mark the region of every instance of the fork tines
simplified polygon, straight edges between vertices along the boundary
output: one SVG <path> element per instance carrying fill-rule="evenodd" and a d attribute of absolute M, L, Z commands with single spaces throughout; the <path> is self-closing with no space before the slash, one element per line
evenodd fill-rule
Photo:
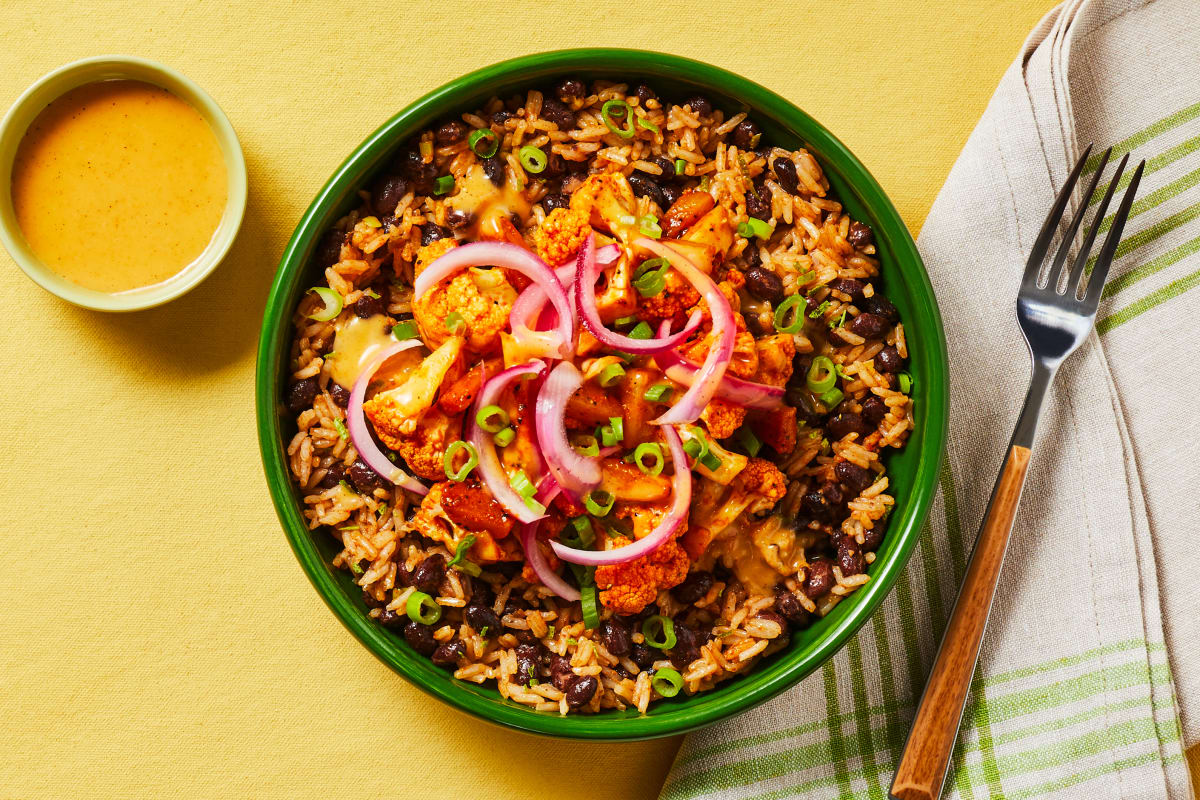
<path fill-rule="evenodd" d="M 1069 253 L 1112 152 L 1112 147 L 1105 151 L 1086 189 L 1081 195 L 1078 210 L 1073 216 L 1049 269 L 1043 270 L 1044 262 L 1055 233 L 1061 225 L 1068 203 L 1089 158 L 1093 146 L 1089 144 L 1072 170 L 1056 198 L 1031 251 L 1022 283 L 1023 292 L 1036 291 L 1046 295 L 1058 295 L 1068 299 L 1079 299 L 1082 294 L 1082 306 L 1094 314 L 1143 172 L 1145 161 L 1139 163 L 1128 185 L 1104 243 L 1091 271 L 1085 275 L 1090 253 L 1108 208 L 1126 167 L 1130 154 L 1124 154 L 1111 178 L 1064 283 L 1062 276 Z"/>

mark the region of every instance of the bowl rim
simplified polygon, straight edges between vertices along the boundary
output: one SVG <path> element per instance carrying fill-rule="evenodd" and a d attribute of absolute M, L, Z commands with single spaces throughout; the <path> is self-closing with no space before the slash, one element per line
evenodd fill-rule
<path fill-rule="evenodd" d="M 758 84 L 719 67 L 683 57 L 642 50 L 611 48 L 578 48 L 527 55 L 493 64 L 458 77 L 412 102 L 366 138 L 334 172 L 305 211 L 285 249 L 266 306 L 257 357 L 256 406 L 260 448 L 270 494 L 290 545 L 313 586 L 345 627 L 380 660 L 422 691 L 480 719 L 530 733 L 591 740 L 626 741 L 681 734 L 754 707 L 790 688 L 828 661 L 872 615 L 896 582 L 916 546 L 937 489 L 948 426 L 948 362 L 944 330 L 933 289 L 911 234 L 878 183 L 846 146 L 796 105 Z M 796 136 L 819 151 L 823 166 L 833 161 L 873 213 L 877 236 L 886 240 L 896 263 L 907 263 L 902 280 L 912 285 L 913 310 L 929 330 L 909 348 L 918 351 L 928 375 L 922 386 L 923 421 L 906 446 L 919 448 L 903 515 L 893 514 L 888 536 L 898 542 L 868 583 L 855 593 L 847 613 L 841 614 L 823 636 L 785 668 L 753 670 L 740 680 L 742 690 L 717 697 L 703 692 L 669 713 L 625 717 L 543 714 L 511 702 L 498 703 L 453 680 L 435 680 L 438 669 L 417 663 L 343 594 L 298 511 L 286 459 L 279 410 L 285 367 L 275 368 L 277 357 L 290 342 L 292 309 L 287 294 L 302 278 L 315 240 L 341 213 L 335 211 L 347 185 L 359 186 L 394 147 L 442 109 L 461 106 L 463 100 L 488 86 L 519 78 L 533 85 L 573 69 L 674 79 L 735 94 L 745 106 L 786 121 Z"/>
<path fill-rule="evenodd" d="M 188 292 L 206 278 L 224 260 L 236 237 L 244 216 L 247 199 L 247 171 L 239 139 L 222 109 L 203 88 L 178 71 L 160 63 L 136 56 L 113 54 L 84 58 L 61 66 L 36 79 L 13 103 L 0 121 L 0 242 L 24 273 L 42 288 L 75 305 L 99 311 L 119 312 L 141 310 L 163 304 Z M 77 285 L 45 266 L 31 251 L 17 222 L 12 202 L 12 169 L 16 152 L 30 125 L 47 105 L 75 88 L 89 83 L 119 79 L 139 80 L 170 91 L 196 109 L 211 128 L 221 150 L 227 177 L 227 195 L 224 211 L 206 248 L 188 265 L 162 282 L 119 292 L 104 292 Z"/>

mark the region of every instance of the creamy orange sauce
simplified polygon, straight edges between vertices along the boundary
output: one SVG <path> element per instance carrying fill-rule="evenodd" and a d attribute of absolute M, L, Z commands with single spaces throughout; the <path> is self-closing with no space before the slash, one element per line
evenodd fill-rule
<path fill-rule="evenodd" d="M 799 534 L 783 525 L 778 517 L 770 517 L 760 522 L 744 519 L 737 521 L 727 529 L 710 545 L 709 552 L 724 564 L 752 594 L 769 594 L 783 578 L 795 574 L 806 566 L 805 546 L 811 543 L 809 535 Z"/>
<path fill-rule="evenodd" d="M 499 220 L 508 218 L 515 213 L 523 222 L 528 220 L 532 210 L 531 204 L 527 201 L 511 177 L 502 187 L 495 186 L 487 176 L 482 166 L 476 163 L 469 168 L 461 183 L 460 190 L 446 201 L 447 206 L 474 216 L 473 233 L 486 232 L 491 233 L 497 230 Z"/>
<path fill-rule="evenodd" d="M 97 291 L 118 292 L 159 283 L 179 272 L 202 253 L 218 227 L 227 198 L 227 173 L 214 131 L 192 106 L 166 90 L 137 80 L 99 81 L 73 89 L 47 106 L 32 123 L 18 148 L 13 167 L 12 198 L 17 221 L 32 251 L 47 267 L 72 282 Z"/>
<path fill-rule="evenodd" d="M 380 315 L 375 315 L 365 319 L 355 316 L 340 325 L 335 337 L 332 352 L 325 358 L 331 365 L 329 369 L 330 377 L 345 388 L 351 388 L 360 374 L 365 370 L 374 356 L 384 348 L 396 343 L 389 330 L 387 317 Z M 386 369 L 376 373 L 375 382 L 397 385 L 397 377 L 412 370 L 420 360 L 420 347 L 399 354 L 388 362 Z"/>

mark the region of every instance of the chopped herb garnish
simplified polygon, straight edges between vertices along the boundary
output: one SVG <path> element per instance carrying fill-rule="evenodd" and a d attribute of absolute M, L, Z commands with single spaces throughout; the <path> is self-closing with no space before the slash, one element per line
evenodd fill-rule
<path fill-rule="evenodd" d="M 334 419 L 334 425 L 340 438 L 344 441 L 349 441 L 349 433 L 345 425 L 341 419 Z"/>

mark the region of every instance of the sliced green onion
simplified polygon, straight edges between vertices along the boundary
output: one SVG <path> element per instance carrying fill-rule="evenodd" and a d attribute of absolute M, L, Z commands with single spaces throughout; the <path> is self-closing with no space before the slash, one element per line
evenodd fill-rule
<path fill-rule="evenodd" d="M 483 626 L 479 632 L 480 637 L 486 639 L 489 631 L 489 626 Z"/>
<path fill-rule="evenodd" d="M 507 427 L 493 434 L 494 443 L 499 447 L 506 447 L 514 441 L 516 434 L 513 428 Z"/>
<path fill-rule="evenodd" d="M 611 510 L 615 502 L 615 497 L 610 493 L 604 490 L 596 489 L 591 492 L 586 496 L 584 505 L 588 512 L 594 516 L 601 517 L 606 516 Z"/>
<path fill-rule="evenodd" d="M 455 334 L 459 333 L 465 326 L 465 320 L 460 312 L 454 311 L 446 316 L 444 320 L 444 326 L 450 333 Z"/>
<path fill-rule="evenodd" d="M 593 457 L 598 456 L 600 447 L 599 442 L 595 436 L 588 434 L 576 436 L 575 445 L 576 451 L 585 456 Z"/>
<path fill-rule="evenodd" d="M 364 291 L 365 295 L 373 299 L 380 299 L 381 296 L 375 291 L 369 288 Z"/>
<path fill-rule="evenodd" d="M 614 324 L 619 327 L 623 327 L 634 324 L 638 319 L 636 315 L 631 315 L 616 319 Z"/>
<path fill-rule="evenodd" d="M 419 330 L 414 320 L 408 320 L 394 325 L 391 332 L 393 337 L 399 341 L 404 341 L 416 338 L 419 334 Z"/>
<path fill-rule="evenodd" d="M 653 239 L 659 239 L 662 235 L 662 229 L 658 223 L 657 219 L 650 215 L 645 215 L 638 220 L 639 231 L 644 235 Z"/>
<path fill-rule="evenodd" d="M 661 447 L 655 443 L 642 443 L 634 450 L 633 459 L 643 473 L 654 476 L 661 474 L 665 461 Z"/>
<path fill-rule="evenodd" d="M 344 303 L 344 298 L 330 287 L 314 287 L 311 291 L 317 294 L 324 303 L 324 308 L 319 311 L 309 314 L 309 318 L 319 321 L 330 321 L 337 317 L 343 309 Z"/>
<path fill-rule="evenodd" d="M 452 175 L 446 175 L 436 178 L 434 185 L 434 194 L 438 196 L 444 195 L 448 193 L 454 188 L 455 180 Z"/>
<path fill-rule="evenodd" d="M 428 163 L 432 160 L 433 152 L 433 142 L 429 139 L 422 139 L 419 144 L 419 152 L 424 163 Z"/>
<path fill-rule="evenodd" d="M 674 171 L 676 175 L 683 175 L 685 171 L 687 163 L 686 160 L 680 158 L 675 160 L 674 165 Z"/>
<path fill-rule="evenodd" d="M 626 373 L 624 368 L 618 364 L 610 364 L 601 371 L 598 380 L 600 387 L 608 388 L 618 384 L 624 377 Z"/>
<path fill-rule="evenodd" d="M 677 670 L 670 668 L 663 668 L 655 671 L 651 679 L 651 688 L 662 697 L 667 698 L 676 696 L 683 686 L 684 680 Z"/>
<path fill-rule="evenodd" d="M 527 499 L 532 498 L 536 491 L 536 489 L 523 470 L 517 470 L 510 478 L 510 485 L 522 498 Z"/>
<path fill-rule="evenodd" d="M 597 590 L 595 585 L 587 586 L 581 588 L 581 602 L 583 619 L 586 629 L 592 630 L 597 628 L 600 622 L 599 616 Z"/>
<path fill-rule="evenodd" d="M 591 547 L 595 540 L 595 535 L 591 520 L 585 516 L 579 516 L 571 519 L 570 524 L 577 534 L 570 543 L 570 546 L 576 546 L 580 549 L 586 549 Z M 564 539 L 564 543 L 568 542 Z"/>
<path fill-rule="evenodd" d="M 521 147 L 518 155 L 518 159 L 526 171 L 533 174 L 541 173 L 547 167 L 547 157 L 544 151 L 537 147 L 529 145 Z"/>
<path fill-rule="evenodd" d="M 617 445 L 617 440 L 611 426 L 602 426 L 599 430 L 601 444 L 605 447 L 611 447 Z"/>
<path fill-rule="evenodd" d="M 361 566 L 357 562 L 352 564 L 351 564 L 350 568 L 353 573 L 357 575 L 363 574 L 363 570 Z M 352 529 L 357 529 L 356 527 Z"/>
<path fill-rule="evenodd" d="M 829 323 L 830 329 L 840 328 L 844 325 L 847 312 L 847 308 L 843 307 L 840 315 L 837 320 Z"/>
<path fill-rule="evenodd" d="M 809 319 L 816 319 L 825 313 L 831 304 L 829 300 L 824 300 L 811 312 L 809 314 Z"/>
<path fill-rule="evenodd" d="M 472 132 L 468 138 L 468 144 L 474 153 L 481 158 L 492 158 L 497 152 L 500 145 L 499 137 L 489 128 L 481 128 Z M 487 140 L 481 149 L 479 144 L 485 140 Z"/>
<path fill-rule="evenodd" d="M 415 591 L 407 597 L 406 612 L 408 617 L 415 622 L 427 625 L 431 625 L 440 619 L 442 612 L 441 608 L 430 595 L 419 591 Z"/>
<path fill-rule="evenodd" d="M 635 280 L 645 276 L 653 272 L 660 272 L 670 265 L 664 257 L 655 257 L 643 261 L 635 268 L 634 275 Z"/>
<path fill-rule="evenodd" d="M 618 219 L 619 224 L 627 226 L 633 226 L 637 221 L 636 217 L 630 214 L 620 215 Z"/>
<path fill-rule="evenodd" d="M 623 418 L 617 417 L 610 417 L 610 428 L 617 443 L 624 442 Z"/>
<path fill-rule="evenodd" d="M 340 438 L 344 441 L 349 441 L 349 433 L 345 425 L 341 419 L 334 419 L 334 425 Z"/>
<path fill-rule="evenodd" d="M 479 566 L 465 559 L 466 553 L 477 542 L 477 537 L 473 534 L 469 534 L 460 541 L 457 546 L 453 557 L 446 565 L 476 577 L 480 572 Z"/>
<path fill-rule="evenodd" d="M 627 364 L 632 364 L 635 360 L 636 357 L 633 354 L 621 351 L 613 351 L 613 355 L 617 356 L 619 358 Z"/>
<path fill-rule="evenodd" d="M 806 379 L 806 387 L 815 394 L 821 394 L 833 388 L 836 384 L 838 378 L 835 366 L 832 360 L 826 356 L 818 356 L 813 361 L 808 371 Z"/>
<path fill-rule="evenodd" d="M 628 337 L 633 339 L 646 340 L 653 338 L 653 331 L 647 322 L 642 321 L 627 333 Z"/>
<path fill-rule="evenodd" d="M 643 621 L 641 629 L 645 642 L 649 646 L 662 650 L 668 650 L 676 646 L 677 640 L 673 622 L 670 618 L 656 614 Z M 657 635 L 661 633 L 661 638 Z"/>
<path fill-rule="evenodd" d="M 761 239 L 768 239 L 772 234 L 774 229 L 770 224 L 757 218 L 751 217 L 746 221 L 739 224 L 737 230 L 738 234 L 746 238 L 757 237 Z"/>
<path fill-rule="evenodd" d="M 709 444 L 704 432 L 700 427 L 692 425 L 686 429 L 693 436 L 683 443 L 683 449 L 688 456 L 697 461 L 707 454 L 709 450 Z"/>
<path fill-rule="evenodd" d="M 497 405 L 490 405 L 477 412 L 476 417 L 476 423 L 485 431 L 492 433 L 497 433 L 505 428 L 510 422 L 510 418 L 507 412 Z"/>
<path fill-rule="evenodd" d="M 899 388 L 902 393 L 907 394 L 911 391 L 912 385 L 912 376 L 906 372 L 901 372 L 897 375 Z"/>
<path fill-rule="evenodd" d="M 652 297 L 662 293 L 665 289 L 665 281 L 661 273 L 656 272 L 652 272 L 634 281 L 634 286 L 642 297 Z"/>
<path fill-rule="evenodd" d="M 443 459 L 444 470 L 448 479 L 462 483 L 478 463 L 478 453 L 471 443 L 463 441 L 455 441 L 448 446 Z M 459 469 L 455 470 L 453 466 L 458 452 L 467 452 L 467 459 Z"/>
<path fill-rule="evenodd" d="M 675 389 L 671 385 L 664 383 L 658 383 L 648 388 L 642 397 L 647 401 L 652 402 L 669 402 Z"/>
<path fill-rule="evenodd" d="M 722 464 L 722 459 L 712 452 L 706 452 L 699 457 L 699 462 L 706 468 L 711 471 L 715 471 L 720 469 Z"/>
<path fill-rule="evenodd" d="M 843 392 L 837 388 L 832 388 L 827 391 L 819 395 L 819 400 L 825 405 L 827 409 L 831 409 L 838 405 L 844 398 Z"/>
<path fill-rule="evenodd" d="M 804 316 L 802 308 L 803 300 L 799 295 L 790 295 L 775 309 L 773 321 L 775 329 L 782 333 L 796 333 L 802 329 L 804 322 Z"/>
<path fill-rule="evenodd" d="M 525 505 L 534 513 L 540 515 L 546 512 L 546 506 L 537 501 L 532 497 L 528 497 L 524 498 Z"/>
<path fill-rule="evenodd" d="M 634 125 L 631 112 L 628 105 L 625 101 L 613 98 L 604 103 L 601 109 L 602 119 L 609 130 L 622 138 L 631 139 L 635 134 Z M 616 122 L 617 118 L 623 119 L 626 123 L 625 127 L 619 127 Z M 613 112 L 620 111 L 619 117 Z"/>
<path fill-rule="evenodd" d="M 648 119 L 644 117 L 637 117 L 637 125 L 644 129 L 649 130 L 657 134 L 661 132 L 659 126 Z"/>
<path fill-rule="evenodd" d="M 751 457 L 756 457 L 761 450 L 763 443 L 747 425 L 739 428 L 736 434 L 736 439 Z"/>
<path fill-rule="evenodd" d="M 710 176 L 706 174 L 701 179 L 699 186 L 699 190 L 705 192 L 709 190 L 711 182 Z"/>

